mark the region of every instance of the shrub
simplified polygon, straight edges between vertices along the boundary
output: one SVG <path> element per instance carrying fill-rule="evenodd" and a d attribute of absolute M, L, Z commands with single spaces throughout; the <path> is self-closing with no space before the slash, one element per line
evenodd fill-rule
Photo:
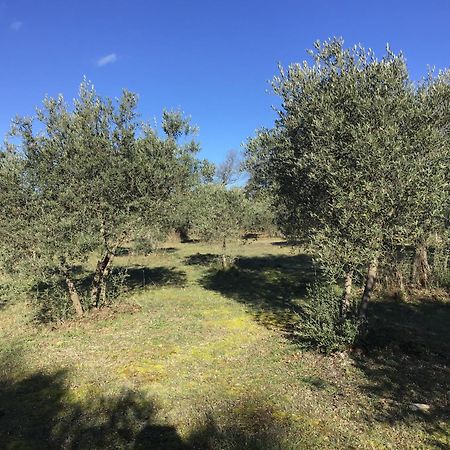
<path fill-rule="evenodd" d="M 44 284 L 43 283 L 35 287 L 32 298 L 32 304 L 34 311 L 34 318 L 38 323 L 62 322 L 73 317 L 74 314 L 72 308 L 70 299 L 63 284 L 56 280 L 52 280 Z"/>
<path fill-rule="evenodd" d="M 14 281 L 10 279 L 6 279 L 2 278 L 0 281 L 0 308 L 8 304 L 14 303 L 21 299 L 26 298 L 29 288 L 27 284 L 21 280 Z"/>
<path fill-rule="evenodd" d="M 363 324 L 358 317 L 355 304 L 351 305 L 344 317 L 341 313 L 342 294 L 331 284 L 324 284 L 310 287 L 307 293 L 308 303 L 299 314 L 299 324 L 296 333 L 302 347 L 309 350 L 317 350 L 323 353 L 329 354 L 337 351 L 342 351 L 352 347 L 360 336 Z"/>
<path fill-rule="evenodd" d="M 112 272 L 108 279 L 107 284 L 108 284 L 106 297 L 105 304 L 100 306 L 110 306 L 114 303 L 118 302 L 123 294 L 127 291 L 127 280 L 129 276 L 127 269 L 122 267 Z"/>
<path fill-rule="evenodd" d="M 38 283 L 31 290 L 31 301 L 34 312 L 34 321 L 41 323 L 48 323 L 53 322 L 60 323 L 73 318 L 75 314 L 63 280 L 55 273 L 49 273 L 45 282 Z M 119 268 L 111 272 L 107 280 L 107 288 L 105 297 L 97 307 L 110 306 L 118 302 L 127 289 L 126 281 L 129 276 L 126 269 Z M 80 294 L 81 303 L 84 311 L 88 311 L 93 308 L 89 294 L 90 278 L 86 280 L 77 280 L 76 285 L 77 289 Z"/>

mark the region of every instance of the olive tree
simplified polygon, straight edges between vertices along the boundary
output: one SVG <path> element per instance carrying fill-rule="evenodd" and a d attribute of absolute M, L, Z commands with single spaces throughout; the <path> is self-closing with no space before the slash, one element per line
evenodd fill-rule
<path fill-rule="evenodd" d="M 437 248 L 445 233 L 450 187 L 448 182 L 450 173 L 450 71 L 442 71 L 435 76 L 431 71 L 426 78 L 419 83 L 415 92 L 413 113 L 409 135 L 410 144 L 412 151 L 409 160 L 404 162 L 404 169 L 408 176 L 403 178 L 401 186 L 402 194 L 399 200 L 398 212 L 402 219 L 400 226 L 404 240 L 403 244 L 410 245 L 416 250 L 412 261 L 411 280 L 413 284 L 426 287 L 429 283 L 431 272 L 428 261 L 427 250 L 428 244 L 433 240 L 433 245 Z"/>
<path fill-rule="evenodd" d="M 45 99 L 35 118 L 17 118 L 12 131 L 21 141 L 14 160 L 20 174 L 8 182 L 8 189 L 0 194 L 2 202 L 9 203 L 7 196 L 13 196 L 18 206 L 11 213 L 13 218 L 24 221 L 24 233 L 32 238 L 25 241 L 26 252 L 14 253 L 11 241 L 3 240 L 1 246 L 14 255 L 17 263 L 33 261 L 43 269 L 54 268 L 65 279 L 68 293 L 79 316 L 84 312 L 72 274 L 73 265 L 84 262 L 94 251 L 99 257 L 92 278 L 90 305 L 98 308 L 106 298 L 106 283 L 118 248 L 133 237 L 138 230 L 161 222 L 161 217 L 171 212 L 174 207 L 174 200 L 189 182 L 195 169 L 194 154 L 198 148 L 193 140 L 180 146 L 175 139 L 192 131 L 187 120 L 165 112 L 163 126 L 167 133 L 166 138 L 160 138 L 155 130 L 137 120 L 137 96 L 125 90 L 117 102 L 99 97 L 90 83 L 82 82 L 78 96 L 71 108 L 62 97 Z M 20 200 L 19 195 L 26 197 L 26 202 Z M 7 220 L 2 210 L 2 221 Z"/>
<path fill-rule="evenodd" d="M 222 267 L 226 268 L 228 264 L 227 245 L 229 240 L 238 238 L 242 233 L 248 223 L 247 217 L 248 211 L 248 203 L 246 198 L 242 189 L 238 188 L 228 188 L 221 184 L 207 183 L 198 186 L 192 193 L 188 202 L 190 213 L 190 228 L 193 235 L 205 241 L 220 244 L 221 248 L 221 257 Z"/>
<path fill-rule="evenodd" d="M 432 137 L 428 135 L 429 128 L 419 122 L 426 117 L 424 104 L 420 99 L 420 94 L 410 80 L 405 61 L 401 54 L 396 55 L 388 49 L 382 59 L 377 59 L 372 51 L 359 46 L 349 49 L 344 48 L 342 39 L 333 39 L 323 43 L 317 41 L 310 55 L 312 62 L 290 65 L 287 70 L 280 67 L 280 73 L 272 82 L 273 89 L 282 101 L 274 129 L 263 129 L 247 144 L 247 165 L 254 182 L 269 190 L 274 200 L 279 225 L 286 235 L 312 245 L 318 258 L 335 278 L 344 280 L 343 315 L 346 310 L 351 290 L 353 274 L 366 268 L 367 277 L 360 305 L 360 316 L 364 318 L 380 261 L 385 253 L 398 243 L 407 240 L 419 219 L 427 216 L 431 208 L 425 208 L 427 195 L 433 195 L 432 204 L 438 209 L 442 206 L 443 174 L 447 169 L 438 151 L 441 135 L 435 127 Z M 422 206 L 415 223 L 410 221 L 414 211 Z M 421 186 L 420 194 L 409 195 L 417 186 Z M 430 173 L 437 184 L 430 190 Z"/>

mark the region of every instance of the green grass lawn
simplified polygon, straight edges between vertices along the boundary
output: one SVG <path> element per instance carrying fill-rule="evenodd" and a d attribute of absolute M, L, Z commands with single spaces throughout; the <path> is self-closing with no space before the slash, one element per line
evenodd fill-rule
<path fill-rule="evenodd" d="M 450 448 L 449 408 L 450 302 L 441 300 L 419 299 L 405 303 L 383 300 L 375 301 L 370 310 L 373 320 L 367 341 L 360 352 L 329 357 L 300 351 L 289 331 L 297 320 L 292 306 L 303 301 L 306 285 L 320 274 L 308 255 L 292 254 L 289 247 L 273 240 L 263 239 L 243 245 L 234 245 L 232 251 L 237 258 L 235 267 L 224 272 L 217 269 L 214 258 L 217 249 L 200 243 L 172 243 L 164 250 L 148 257 L 128 255 L 125 250 L 115 265 L 129 268 L 128 291 L 114 307 L 90 314 L 81 320 L 54 326 L 32 324 L 30 307 L 19 301 L 0 304 L 0 449 L 194 449 L 366 449 Z M 411 403 L 430 404 L 430 411 L 423 413 L 411 410 Z"/>

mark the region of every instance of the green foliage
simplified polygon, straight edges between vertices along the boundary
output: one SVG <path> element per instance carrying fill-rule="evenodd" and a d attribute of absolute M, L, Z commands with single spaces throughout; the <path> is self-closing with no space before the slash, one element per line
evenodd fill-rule
<path fill-rule="evenodd" d="M 36 253 L 33 249 L 38 239 L 37 235 L 30 233 L 29 224 L 36 221 L 39 217 L 40 211 L 35 208 L 35 194 L 30 188 L 24 175 L 25 167 L 25 162 L 19 153 L 10 145 L 6 144 L 5 149 L 0 152 L 0 266 L 3 272 L 12 274 L 15 269 L 30 265 L 36 270 Z"/>
<path fill-rule="evenodd" d="M 115 303 L 119 300 L 121 296 L 127 289 L 127 281 L 129 278 L 128 270 L 122 267 L 113 272 L 108 278 L 108 286 L 106 299 L 105 305 L 100 306 L 109 306 Z"/>
<path fill-rule="evenodd" d="M 19 149 L 15 153 L 13 148 L 1 153 L 0 163 L 1 179 L 0 206 L 5 206 L 0 213 L 0 262 L 4 269 L 15 270 L 40 281 L 45 271 L 56 268 L 69 287 L 72 267 L 83 262 L 94 252 L 100 255 L 92 285 L 90 306 L 98 306 L 106 298 L 107 280 L 116 251 L 124 243 L 148 229 L 161 229 L 161 224 L 169 222 L 180 195 L 198 175 L 202 165 L 193 157 L 199 146 L 192 140 L 179 145 L 175 140 L 192 132 L 193 128 L 180 112 L 172 113 L 164 112 L 163 127 L 167 134 L 166 138 L 160 138 L 154 129 L 137 121 L 137 96 L 125 90 L 117 102 L 99 97 L 90 83 L 84 81 L 81 85 L 78 97 L 71 108 L 62 97 L 45 99 L 42 109 L 37 110 L 35 119 L 17 118 L 12 131 L 22 140 Z M 77 294 L 72 292 L 71 298 L 75 303 Z"/>
<path fill-rule="evenodd" d="M 245 224 L 246 200 L 243 191 L 238 188 L 229 189 L 222 185 L 212 184 L 205 184 L 197 188 L 191 198 L 190 206 L 192 214 L 192 234 L 200 239 L 211 242 L 221 242 L 225 239 L 236 238 L 241 234 Z"/>
<path fill-rule="evenodd" d="M 300 344 L 303 348 L 316 350 L 328 354 L 333 352 L 346 350 L 352 347 L 358 339 L 362 330 L 362 323 L 358 317 L 355 304 L 351 305 L 345 316 L 341 315 L 342 299 L 342 293 L 334 286 L 330 284 L 317 284 L 308 290 L 306 297 L 308 302 L 303 311 L 299 314 L 300 320 L 297 329 L 295 333 L 299 339 Z"/>
<path fill-rule="evenodd" d="M 32 292 L 31 301 L 35 320 L 39 323 L 59 322 L 63 322 L 74 317 L 74 313 L 73 306 L 67 293 L 66 286 L 58 279 L 52 279 L 35 287 Z"/>
<path fill-rule="evenodd" d="M 247 197 L 246 226 L 246 231 L 249 233 L 263 233 L 269 236 L 275 236 L 278 232 L 275 222 L 275 218 L 273 210 L 269 200 L 266 195 L 255 195 Z"/>
<path fill-rule="evenodd" d="M 450 292 L 450 271 L 449 264 L 450 250 L 448 246 L 448 236 L 442 240 L 435 242 L 435 246 L 430 250 L 432 250 L 431 254 L 432 258 L 431 269 L 432 278 L 431 282 L 433 287 L 441 288 L 447 290 L 445 291 Z"/>
<path fill-rule="evenodd" d="M 241 188 L 227 188 L 224 184 L 206 183 L 197 186 L 187 197 L 184 203 L 182 216 L 183 220 L 183 231 L 191 237 L 205 241 L 221 245 L 222 249 L 222 265 L 225 267 L 229 258 L 227 254 L 227 241 L 239 238 L 242 234 L 248 224 L 249 204 Z"/>
<path fill-rule="evenodd" d="M 450 153 L 448 126 L 450 99 L 449 72 L 432 75 L 416 85 L 410 80 L 403 54 L 396 55 L 388 48 L 383 58 L 377 59 L 373 52 L 360 46 L 347 50 L 339 38 L 323 42 L 316 42 L 310 54 L 311 61 L 290 65 L 286 70 L 280 66 L 280 73 L 272 82 L 273 90 L 283 101 L 273 128 L 260 130 L 247 146 L 247 165 L 253 185 L 269 192 L 274 201 L 277 224 L 289 239 L 312 247 L 316 256 L 335 280 L 343 279 L 346 273 L 364 273 L 370 263 L 392 253 L 400 245 L 422 245 L 432 231 L 442 228 L 449 199 L 448 173 Z"/>
<path fill-rule="evenodd" d="M 29 292 L 29 286 L 23 283 L 19 280 L 8 279 L 2 278 L 0 284 L 0 308 L 5 305 L 16 303 L 18 301 L 26 299 L 27 295 Z"/>
<path fill-rule="evenodd" d="M 136 237 L 134 241 L 133 250 L 136 254 L 147 255 L 152 253 L 156 251 L 165 241 L 167 237 L 167 233 L 161 230 L 148 230 L 150 231 Z"/>
<path fill-rule="evenodd" d="M 192 125 L 189 118 L 186 118 L 183 112 L 179 110 L 164 110 L 162 116 L 162 128 L 165 134 L 171 139 L 176 140 L 183 136 L 188 136 L 197 133 L 198 128 Z"/>

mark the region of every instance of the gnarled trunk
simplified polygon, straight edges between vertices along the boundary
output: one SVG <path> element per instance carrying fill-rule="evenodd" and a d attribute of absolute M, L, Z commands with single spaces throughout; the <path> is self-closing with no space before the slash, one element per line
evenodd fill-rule
<path fill-rule="evenodd" d="M 114 257 L 114 253 L 107 251 L 102 259 L 98 261 L 96 271 L 95 273 L 91 290 L 91 303 L 93 307 L 98 307 L 102 302 L 104 303 L 106 299 L 106 279 L 109 274 L 111 265 Z"/>
<path fill-rule="evenodd" d="M 372 294 L 376 278 L 377 272 L 377 260 L 373 260 L 369 265 L 367 277 L 363 294 L 360 305 L 359 314 L 360 319 L 366 319 L 368 305 Z"/>

